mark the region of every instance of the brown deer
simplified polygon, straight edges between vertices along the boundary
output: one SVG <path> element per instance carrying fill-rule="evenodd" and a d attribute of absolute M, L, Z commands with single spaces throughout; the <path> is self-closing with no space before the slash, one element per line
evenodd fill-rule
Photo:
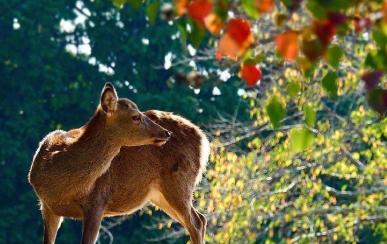
<path fill-rule="evenodd" d="M 107 82 L 102 92 L 100 104 L 94 115 L 84 127 L 67 131 L 55 131 L 47 135 L 42 141 L 34 157 L 29 175 L 29 181 L 40 200 L 44 227 L 44 243 L 54 243 L 63 217 L 83 219 L 82 243 L 95 243 L 102 218 L 108 216 L 126 215 L 139 209 L 150 201 L 183 225 L 187 229 L 194 244 L 203 244 L 206 225 L 206 218 L 192 206 L 192 196 L 195 186 L 199 182 L 209 156 L 209 143 L 203 132 L 188 120 L 173 114 L 154 110 L 141 113 L 133 102 L 127 99 L 118 99 L 114 86 Z"/>

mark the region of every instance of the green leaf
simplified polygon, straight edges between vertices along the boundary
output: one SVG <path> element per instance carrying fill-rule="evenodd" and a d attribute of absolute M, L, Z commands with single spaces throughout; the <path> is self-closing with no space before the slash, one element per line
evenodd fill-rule
<path fill-rule="evenodd" d="M 256 6 L 256 2 L 251 0 L 242 0 L 242 7 L 246 14 L 246 15 L 250 17 L 250 18 L 257 19 L 259 18 L 259 13 Z"/>
<path fill-rule="evenodd" d="M 322 11 L 326 13 L 332 12 L 336 12 L 347 9 L 352 6 L 354 1 L 352 0 L 308 0 L 307 7 L 317 18 L 316 13 L 317 15 L 321 14 L 321 10 Z M 312 6 L 310 8 L 309 4 L 310 5 Z"/>
<path fill-rule="evenodd" d="M 192 31 L 189 35 L 189 39 L 194 48 L 198 48 L 202 42 L 206 34 L 206 31 L 204 27 L 200 25 L 199 25 L 195 22 L 191 21 L 191 25 Z"/>
<path fill-rule="evenodd" d="M 149 23 L 153 25 L 155 22 L 157 18 L 158 11 L 160 6 L 160 2 L 157 0 L 148 5 L 146 9 L 146 12 Z"/>
<path fill-rule="evenodd" d="M 384 51 L 380 50 L 371 50 L 368 54 L 365 60 L 365 65 L 373 69 L 382 70 L 383 70 L 387 69 L 387 56 Z"/>
<path fill-rule="evenodd" d="M 291 0 L 281 0 L 282 2 L 287 8 L 293 4 L 293 1 Z"/>
<path fill-rule="evenodd" d="M 331 10 L 339 11 L 341 10 L 345 10 L 352 6 L 353 4 L 353 0 L 328 0 L 330 1 L 324 0 L 320 0 L 320 2 L 327 3 L 329 4 L 328 8 Z"/>
<path fill-rule="evenodd" d="M 314 0 L 309 0 L 306 5 L 307 9 L 311 12 L 313 16 L 319 19 L 323 19 L 326 18 L 326 9 L 318 2 L 320 1 Z"/>
<path fill-rule="evenodd" d="M 327 56 L 327 60 L 330 65 L 334 68 L 337 69 L 339 66 L 340 60 L 344 54 L 343 50 L 338 46 L 337 45 L 333 45 L 328 49 Z"/>
<path fill-rule="evenodd" d="M 314 127 L 314 126 L 316 119 L 316 112 L 313 106 L 308 104 L 304 106 L 305 122 L 309 127 Z"/>
<path fill-rule="evenodd" d="M 187 45 L 187 36 L 186 23 L 187 22 L 183 21 L 180 20 L 184 20 L 182 19 L 177 21 L 176 20 L 177 27 L 180 34 L 180 39 L 183 47 L 186 47 Z"/>
<path fill-rule="evenodd" d="M 314 135 L 308 129 L 304 128 L 293 128 L 289 133 L 289 135 L 290 147 L 293 152 L 300 152 L 304 150 L 308 147 L 313 144 L 314 139 Z"/>
<path fill-rule="evenodd" d="M 130 4 L 132 8 L 135 8 L 133 9 L 137 10 L 141 7 L 142 1 L 143 0 L 126 0 L 128 4 Z"/>
<path fill-rule="evenodd" d="M 364 62 L 365 66 L 373 69 L 377 69 L 378 66 L 377 63 L 376 53 L 371 51 L 370 51 L 367 55 Z"/>
<path fill-rule="evenodd" d="M 337 75 L 335 72 L 329 71 L 324 77 L 322 80 L 322 85 L 323 87 L 330 97 L 335 98 L 337 97 L 338 86 L 337 85 Z"/>
<path fill-rule="evenodd" d="M 263 61 L 264 60 L 266 56 L 262 53 L 258 53 L 254 52 L 250 49 L 249 49 L 242 55 L 241 62 L 244 64 L 256 64 Z"/>
<path fill-rule="evenodd" d="M 112 2 L 114 3 L 112 4 L 118 8 L 121 8 L 126 2 L 126 0 L 113 0 Z"/>
<path fill-rule="evenodd" d="M 376 27 L 373 29 L 372 36 L 376 43 L 380 48 L 384 48 L 385 43 L 387 43 L 387 37 L 383 32 L 380 27 Z"/>
<path fill-rule="evenodd" d="M 288 94 L 292 97 L 296 97 L 299 94 L 301 87 L 299 83 L 294 81 L 289 82 L 286 86 L 286 90 Z"/>
<path fill-rule="evenodd" d="M 284 106 L 279 97 L 278 97 L 274 95 L 270 98 L 269 102 L 266 107 L 266 111 L 273 126 L 275 128 L 279 127 L 281 121 L 284 117 L 286 112 Z"/>

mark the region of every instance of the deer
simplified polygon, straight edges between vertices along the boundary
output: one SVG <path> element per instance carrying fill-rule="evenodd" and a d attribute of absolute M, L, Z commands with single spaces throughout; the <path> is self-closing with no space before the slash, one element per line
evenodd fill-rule
<path fill-rule="evenodd" d="M 116 90 L 111 83 L 106 83 L 101 93 L 100 102 L 93 116 L 84 126 L 67 131 L 57 130 L 50 133 L 41 141 L 32 161 L 28 179 L 38 198 L 42 214 L 44 234 L 43 241 L 46 244 L 54 243 L 63 218 L 82 220 L 82 244 L 96 243 L 101 223 L 103 218 L 130 214 L 150 203 L 156 206 L 178 222 L 187 230 L 193 244 L 203 244 L 207 222 L 206 217 L 193 207 L 193 193 L 203 174 L 209 155 L 209 142 L 203 131 L 187 119 L 169 112 L 154 110 L 141 112 L 133 101 L 125 98 L 118 98 Z"/>

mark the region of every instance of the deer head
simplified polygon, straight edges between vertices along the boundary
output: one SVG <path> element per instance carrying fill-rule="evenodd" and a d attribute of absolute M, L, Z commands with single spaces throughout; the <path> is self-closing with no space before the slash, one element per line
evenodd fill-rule
<path fill-rule="evenodd" d="M 160 146 L 166 143 L 171 136 L 171 132 L 165 129 L 151 120 L 139 110 L 136 104 L 130 100 L 125 98 L 118 98 L 115 88 L 111 83 L 106 83 L 101 94 L 99 110 L 106 115 L 106 130 L 109 138 L 123 146 L 135 146 L 151 144 Z"/>

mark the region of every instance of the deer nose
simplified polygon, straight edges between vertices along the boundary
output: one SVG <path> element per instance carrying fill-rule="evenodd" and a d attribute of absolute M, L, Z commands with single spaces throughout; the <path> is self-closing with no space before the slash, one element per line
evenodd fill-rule
<path fill-rule="evenodd" d="M 165 132 L 165 136 L 168 138 L 170 138 L 172 134 L 173 133 L 167 130 Z"/>

